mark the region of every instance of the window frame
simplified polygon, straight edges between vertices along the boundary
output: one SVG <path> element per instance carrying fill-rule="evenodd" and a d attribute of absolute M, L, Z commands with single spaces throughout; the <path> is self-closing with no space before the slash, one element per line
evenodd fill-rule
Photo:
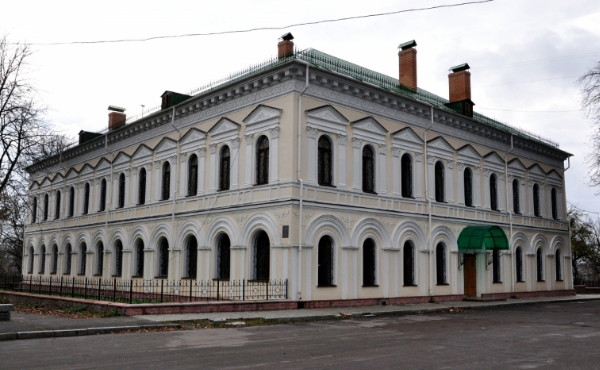
<path fill-rule="evenodd" d="M 518 179 L 513 179 L 512 185 L 513 199 L 513 213 L 516 214 L 521 214 L 520 203 L 520 184 Z"/>
<path fill-rule="evenodd" d="M 408 287 L 417 286 L 415 276 L 415 265 L 416 267 L 415 258 L 415 246 L 413 242 L 409 240 L 406 240 L 403 246 L 403 286 Z"/>
<path fill-rule="evenodd" d="M 362 191 L 365 193 L 376 194 L 376 161 L 375 157 L 376 153 L 372 145 L 368 144 L 362 147 Z"/>
<path fill-rule="evenodd" d="M 445 182 L 445 165 L 441 160 L 437 160 L 434 166 L 434 179 L 435 201 L 441 203 L 446 203 L 445 190 L 446 185 Z"/>
<path fill-rule="evenodd" d="M 364 240 L 362 247 L 362 287 L 377 287 L 377 254 L 376 243 L 373 238 L 369 237 Z"/>
<path fill-rule="evenodd" d="M 400 171 L 401 173 L 401 196 L 404 198 L 414 198 L 413 187 L 413 161 L 412 156 L 408 153 L 404 153 L 401 157 L 400 161 L 401 167 Z"/>
<path fill-rule="evenodd" d="M 335 286 L 334 281 L 334 245 L 332 237 L 328 235 L 324 235 L 319 240 L 317 247 L 317 287 L 328 287 Z"/>
<path fill-rule="evenodd" d="M 269 157 L 270 145 L 269 140 L 266 135 L 261 135 L 256 142 L 255 165 L 256 176 L 255 177 L 255 185 L 264 185 L 269 183 Z"/>
<path fill-rule="evenodd" d="M 447 259 L 446 252 L 447 248 L 444 242 L 438 242 L 436 245 L 435 257 L 436 259 L 436 281 L 437 285 L 448 285 L 448 278 L 447 274 L 448 270 L 447 265 Z"/>
<path fill-rule="evenodd" d="M 317 181 L 320 186 L 333 186 L 333 162 L 334 164 L 333 155 L 333 144 L 332 140 L 328 135 L 324 134 L 319 137 L 317 144 Z"/>
<path fill-rule="evenodd" d="M 199 159 L 196 154 L 192 154 L 188 160 L 188 167 L 187 196 L 195 196 L 198 194 L 199 168 Z"/>
<path fill-rule="evenodd" d="M 473 202 L 473 172 L 470 167 L 465 167 L 463 174 L 463 193 L 465 206 L 470 207 L 474 207 Z"/>
<path fill-rule="evenodd" d="M 219 178 L 218 176 L 219 182 L 219 191 L 225 191 L 230 190 L 230 186 L 231 158 L 231 152 L 228 145 L 223 145 L 219 151 Z"/>
<path fill-rule="evenodd" d="M 139 170 L 138 179 L 138 205 L 143 205 L 146 203 L 146 199 L 147 177 L 147 173 L 146 169 L 143 167 Z"/>

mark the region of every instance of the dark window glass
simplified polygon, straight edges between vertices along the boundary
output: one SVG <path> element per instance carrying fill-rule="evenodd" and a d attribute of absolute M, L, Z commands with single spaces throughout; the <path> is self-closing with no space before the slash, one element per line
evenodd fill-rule
<path fill-rule="evenodd" d="M 438 285 L 443 285 L 447 284 L 446 267 L 446 246 L 442 243 L 438 243 L 436 247 L 436 280 Z"/>
<path fill-rule="evenodd" d="M 52 250 L 51 272 L 52 274 L 56 274 L 57 273 L 58 255 L 58 246 L 55 244 L 54 243 Z"/>
<path fill-rule="evenodd" d="M 256 153 L 256 185 L 267 184 L 269 181 L 269 142 L 266 136 L 262 136 L 257 140 Z"/>
<path fill-rule="evenodd" d="M 44 197 L 44 206 L 43 221 L 47 221 L 48 220 L 49 204 L 49 198 L 48 194 L 45 194 Z"/>
<path fill-rule="evenodd" d="M 413 197 L 413 174 L 412 157 L 408 154 L 404 154 L 401 159 L 401 193 L 402 197 L 409 198 Z"/>
<path fill-rule="evenodd" d="M 516 278 L 517 282 L 522 282 L 524 281 L 523 276 L 523 258 L 522 251 L 521 247 L 518 247 L 515 252 L 516 256 Z"/>
<path fill-rule="evenodd" d="M 375 286 L 376 282 L 375 276 L 376 274 L 375 268 L 376 260 L 375 242 L 371 238 L 367 238 L 363 244 L 363 286 Z"/>
<path fill-rule="evenodd" d="M 270 241 L 267 234 L 263 231 L 259 231 L 255 237 L 254 254 L 254 273 L 255 279 L 261 281 L 265 281 L 269 280 L 270 260 Z"/>
<path fill-rule="evenodd" d="M 37 197 L 35 197 L 33 198 L 32 211 L 32 223 L 35 223 L 37 220 L 37 212 L 38 204 Z"/>
<path fill-rule="evenodd" d="M 319 240 L 318 247 L 318 286 L 329 286 L 333 285 L 333 250 L 332 239 L 328 236 L 324 236 Z"/>
<path fill-rule="evenodd" d="M 195 279 L 197 275 L 197 247 L 198 247 L 196 238 L 194 236 L 190 236 L 186 239 L 185 252 L 185 267 L 184 269 L 185 277 L 192 279 Z"/>
<path fill-rule="evenodd" d="M 500 254 L 499 250 L 494 249 L 492 253 L 492 261 L 493 283 L 500 283 L 501 281 L 501 273 L 500 258 Z"/>
<path fill-rule="evenodd" d="M 146 194 L 146 185 L 147 181 L 146 176 L 146 172 L 145 168 L 141 168 L 139 174 L 139 179 L 138 177 L 139 182 L 138 189 L 138 204 L 141 205 L 145 204 Z"/>
<path fill-rule="evenodd" d="M 562 275 L 562 257 L 560 249 L 557 249 L 555 253 L 555 263 L 556 275 L 556 279 L 557 281 L 561 281 L 563 280 Z"/>
<path fill-rule="evenodd" d="M 31 274 L 33 273 L 34 265 L 34 248 L 30 246 L 29 255 L 28 273 Z"/>
<path fill-rule="evenodd" d="M 230 151 L 227 146 L 223 146 L 220 152 L 220 162 L 219 185 L 219 190 L 229 190 L 230 186 Z"/>
<path fill-rule="evenodd" d="M 86 271 L 87 248 L 87 246 L 85 245 L 87 244 L 83 243 L 80 246 L 80 265 L 79 274 L 84 275 L 85 275 Z"/>
<path fill-rule="evenodd" d="M 404 243 L 403 260 L 403 268 L 404 286 L 415 286 L 415 264 L 414 247 L 412 242 L 408 241 Z"/>
<path fill-rule="evenodd" d="M 163 165 L 162 172 L 162 190 L 161 195 L 162 195 L 161 199 L 164 200 L 168 200 L 170 197 L 170 182 L 171 174 L 170 163 L 166 161 Z"/>
<path fill-rule="evenodd" d="M 85 183 L 84 188 L 84 195 L 83 210 L 83 214 L 88 214 L 89 208 L 90 187 L 89 183 Z"/>
<path fill-rule="evenodd" d="M 61 196 L 61 193 L 58 189 L 56 192 L 55 205 L 55 213 L 54 218 L 59 220 L 60 216 Z"/>
<path fill-rule="evenodd" d="M 326 135 L 322 135 L 318 141 L 318 181 L 319 185 L 326 186 L 332 186 L 333 184 L 332 176 L 333 168 L 332 145 L 330 138 Z"/>
<path fill-rule="evenodd" d="M 119 176 L 118 185 L 118 208 L 123 208 L 125 204 L 125 189 L 126 181 L 125 176 L 122 172 Z"/>
<path fill-rule="evenodd" d="M 66 246 L 65 251 L 65 261 L 64 269 L 63 269 L 65 274 L 69 274 L 72 272 L 71 271 L 72 249 L 71 244 L 68 243 Z"/>
<path fill-rule="evenodd" d="M 553 188 L 551 190 L 551 202 L 552 218 L 556 220 L 557 218 L 558 220 L 558 216 L 557 197 L 556 190 L 557 189 Z"/>
<path fill-rule="evenodd" d="M 490 208 L 493 210 L 498 210 L 497 193 L 497 178 L 495 174 L 491 174 L 489 182 L 490 192 Z"/>
<path fill-rule="evenodd" d="M 364 192 L 371 193 L 375 193 L 375 162 L 374 151 L 371 146 L 368 145 L 363 148 L 362 157 L 362 187 Z"/>
<path fill-rule="evenodd" d="M 513 213 L 516 214 L 520 214 L 520 190 L 519 181 L 518 179 L 514 179 L 512 183 L 513 199 Z"/>
<path fill-rule="evenodd" d="M 464 194 L 465 206 L 472 207 L 473 205 L 473 188 L 472 171 L 471 169 L 467 167 L 464 171 Z"/>
<path fill-rule="evenodd" d="M 439 160 L 435 165 L 435 200 L 438 202 L 445 202 L 445 186 L 444 171 L 445 171 L 443 163 Z"/>
<path fill-rule="evenodd" d="M 537 183 L 533 185 L 533 199 L 534 215 L 538 217 L 540 216 L 540 211 L 539 192 L 539 186 Z"/>
<path fill-rule="evenodd" d="M 217 278 L 223 280 L 229 280 L 230 276 L 230 241 L 229 237 L 225 234 L 221 234 L 218 239 L 217 264 L 218 269 L 217 272 Z"/>
<path fill-rule="evenodd" d="M 102 179 L 101 184 L 100 192 L 99 209 L 100 212 L 105 210 L 106 208 L 106 202 L 107 184 L 106 179 Z"/>
<path fill-rule="evenodd" d="M 121 241 L 117 240 L 115 243 L 115 271 L 114 275 L 117 276 L 121 276 L 122 274 L 123 258 L 123 245 Z"/>
<path fill-rule="evenodd" d="M 543 266 L 543 256 L 541 248 L 538 248 L 536 252 L 537 279 L 538 283 L 544 281 Z"/>
<path fill-rule="evenodd" d="M 158 260 L 159 266 L 158 273 L 158 277 L 168 277 L 169 255 L 169 247 L 167 239 L 163 237 L 159 242 Z"/>
<path fill-rule="evenodd" d="M 143 240 L 139 239 L 136 241 L 135 248 L 135 265 L 134 276 L 139 277 L 143 277 L 144 269 L 144 245 Z"/>
<path fill-rule="evenodd" d="M 74 187 L 70 187 L 69 192 L 69 208 L 68 217 L 72 217 L 74 216 L 75 200 L 75 191 Z"/>
<path fill-rule="evenodd" d="M 45 272 L 45 259 L 46 249 L 44 245 L 42 245 L 40 249 L 40 257 L 39 274 L 44 274 Z"/>
<path fill-rule="evenodd" d="M 97 243 L 96 262 L 96 274 L 102 276 L 103 274 L 104 251 L 104 247 L 102 242 Z"/>
<path fill-rule="evenodd" d="M 198 189 L 198 156 L 194 154 L 190 156 L 188 163 L 188 196 L 193 196 L 197 195 Z"/>

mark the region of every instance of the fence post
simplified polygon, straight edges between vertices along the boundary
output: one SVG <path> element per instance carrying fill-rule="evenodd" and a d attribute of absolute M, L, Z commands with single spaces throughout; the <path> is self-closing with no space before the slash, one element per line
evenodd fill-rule
<path fill-rule="evenodd" d="M 133 303 L 132 302 L 132 295 L 133 285 L 133 281 L 134 280 L 130 279 L 130 283 L 129 296 L 129 304 Z"/>
<path fill-rule="evenodd" d="M 41 283 L 42 277 L 40 274 L 38 281 L 38 294 L 41 294 Z"/>
<path fill-rule="evenodd" d="M 189 301 L 192 302 L 192 290 L 193 282 L 194 281 L 190 280 L 189 291 Z"/>
<path fill-rule="evenodd" d="M 113 281 L 113 302 L 117 301 L 116 300 L 116 288 L 117 284 L 116 282 L 116 278 L 114 278 Z"/>
<path fill-rule="evenodd" d="M 245 284 L 246 280 L 244 279 L 242 279 L 242 301 L 246 300 L 245 299 Z"/>
<path fill-rule="evenodd" d="M 163 303 L 163 293 L 164 283 L 164 279 L 162 279 L 161 282 L 161 289 L 160 298 L 160 302 Z"/>
<path fill-rule="evenodd" d="M 87 277 L 85 277 L 84 280 L 84 299 L 87 299 Z"/>
<path fill-rule="evenodd" d="M 62 296 L 63 280 L 63 276 L 61 276 L 60 279 L 60 283 L 59 296 Z"/>
<path fill-rule="evenodd" d="M 269 298 L 269 280 L 267 280 L 266 283 L 266 300 L 270 299 Z"/>
<path fill-rule="evenodd" d="M 75 277 L 72 277 L 72 282 L 71 297 L 74 297 L 75 289 Z"/>
<path fill-rule="evenodd" d="M 220 280 L 217 280 L 217 301 L 220 300 Z"/>
<path fill-rule="evenodd" d="M 102 299 L 101 298 L 101 289 L 102 285 L 101 287 L 102 280 L 100 277 L 98 280 L 98 300 Z"/>
<path fill-rule="evenodd" d="M 52 276 L 50 276 L 49 289 L 49 295 L 52 295 Z"/>
<path fill-rule="evenodd" d="M 32 290 L 32 275 L 30 275 L 29 291 L 31 294 Z"/>

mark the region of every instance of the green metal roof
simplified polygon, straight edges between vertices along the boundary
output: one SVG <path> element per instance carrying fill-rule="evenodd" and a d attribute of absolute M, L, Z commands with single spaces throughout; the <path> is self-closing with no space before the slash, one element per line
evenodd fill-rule
<path fill-rule="evenodd" d="M 509 243 L 505 233 L 499 226 L 467 226 L 462 231 L 458 239 L 458 246 L 459 252 L 473 252 L 489 250 L 509 250 Z"/>

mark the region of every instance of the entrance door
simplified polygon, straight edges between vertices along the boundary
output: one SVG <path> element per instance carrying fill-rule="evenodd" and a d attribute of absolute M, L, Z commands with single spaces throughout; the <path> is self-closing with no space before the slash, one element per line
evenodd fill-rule
<path fill-rule="evenodd" d="M 473 297 L 477 296 L 476 285 L 476 254 L 464 254 L 464 292 L 465 296 L 469 297 Z"/>

